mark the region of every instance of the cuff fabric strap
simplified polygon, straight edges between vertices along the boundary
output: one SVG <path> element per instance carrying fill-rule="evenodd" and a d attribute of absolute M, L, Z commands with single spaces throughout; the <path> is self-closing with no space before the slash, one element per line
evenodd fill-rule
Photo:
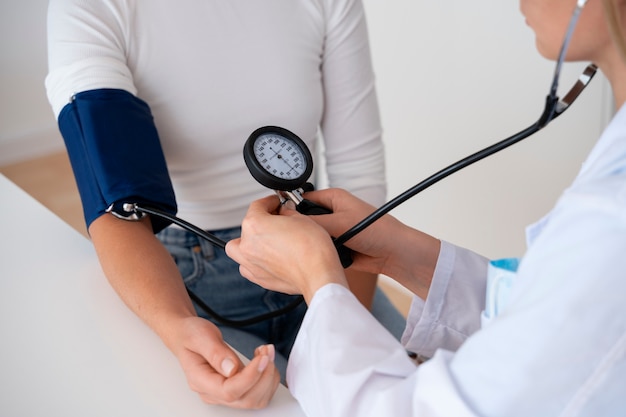
<path fill-rule="evenodd" d="M 87 227 L 113 204 L 126 203 L 139 203 L 155 207 L 174 215 L 177 209 L 174 193 L 156 128 L 148 104 L 124 90 L 100 89 L 78 93 L 63 109 L 59 115 L 58 124 L 65 142 L 80 194 Z M 153 216 L 152 225 L 155 233 L 168 226 L 170 222 Z"/>

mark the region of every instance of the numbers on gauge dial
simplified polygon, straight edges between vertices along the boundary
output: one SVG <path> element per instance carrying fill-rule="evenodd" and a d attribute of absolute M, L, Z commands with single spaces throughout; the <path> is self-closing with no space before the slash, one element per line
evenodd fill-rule
<path fill-rule="evenodd" d="M 282 179 L 290 180 L 301 177 L 306 171 L 306 159 L 300 147 L 288 138 L 273 134 L 265 134 L 260 136 L 255 140 L 253 148 L 254 154 L 258 162 L 267 172 L 276 177 Z"/>

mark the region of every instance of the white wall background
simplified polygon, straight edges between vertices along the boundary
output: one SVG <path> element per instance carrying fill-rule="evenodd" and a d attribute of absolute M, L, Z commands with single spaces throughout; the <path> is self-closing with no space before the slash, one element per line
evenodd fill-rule
<path fill-rule="evenodd" d="M 518 1 L 486 0 L 475 1 L 459 0 L 364 0 L 370 28 L 372 50 L 387 150 L 387 168 L 391 198 L 442 168 L 480 149 L 527 127 L 538 119 L 551 83 L 554 67 L 553 63 L 541 58 L 534 48 L 534 36 L 520 15 Z M 391 212 L 407 223 L 443 239 L 474 249 L 491 258 L 522 255 L 525 247 L 524 228 L 549 210 L 562 189 L 573 179 L 585 155 L 596 140 L 610 115 L 612 99 L 603 76 L 596 76 L 591 85 L 571 108 L 557 120 L 533 137 L 446 179 Z M 564 65 L 560 95 L 565 94 L 587 63 Z"/>
<path fill-rule="evenodd" d="M 391 198 L 448 164 L 531 124 L 539 117 L 552 78 L 553 64 L 541 58 L 535 51 L 532 33 L 524 24 L 516 1 L 486 0 L 470 2 L 466 0 L 364 0 L 369 20 L 372 48 L 387 148 L 387 162 Z M 415 227 L 456 243 L 474 248 L 490 257 L 521 255 L 524 249 L 523 227 L 538 218 L 552 206 L 560 190 L 570 182 L 610 115 L 610 99 L 604 78 L 598 76 L 577 103 L 557 121 L 532 138 L 445 180 L 396 209 L 393 214 Z M 43 84 L 46 73 L 45 28 L 46 0 L 0 1 L 0 165 L 63 148 L 46 98 Z M 565 67 L 561 85 L 567 90 L 584 65 L 570 64 Z"/>
<path fill-rule="evenodd" d="M 47 0 L 0 0 L 0 165 L 18 161 L 62 149 L 63 145 L 50 107 L 45 94 L 44 81 L 47 71 L 46 38 L 46 20 Z"/>

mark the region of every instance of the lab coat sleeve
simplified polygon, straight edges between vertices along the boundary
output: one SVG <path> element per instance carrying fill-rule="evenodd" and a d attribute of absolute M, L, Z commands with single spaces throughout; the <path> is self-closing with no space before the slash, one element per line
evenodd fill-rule
<path fill-rule="evenodd" d="M 330 284 L 319 290 L 314 297 L 305 318 L 290 357 L 287 373 L 288 384 L 293 395 L 300 403 L 307 416 L 313 417 L 352 416 L 366 417 L 371 416 L 452 416 L 461 417 L 474 415 L 457 391 L 449 369 L 452 353 L 440 350 L 433 359 L 418 367 L 408 358 L 406 351 L 362 306 L 348 289 L 336 284 Z"/>
<path fill-rule="evenodd" d="M 488 259 L 469 250 L 442 241 L 439 258 L 426 302 L 415 296 L 407 319 L 407 327 L 401 340 L 408 350 L 426 357 L 432 357 L 437 349 L 441 348 L 454 351 L 471 335 L 480 328 L 480 315 L 484 307 Z"/>
<path fill-rule="evenodd" d="M 371 416 L 416 417 L 481 415 L 493 417 L 604 416 L 625 416 L 624 383 L 626 376 L 626 323 L 624 305 L 626 257 L 626 144 L 624 132 L 626 110 L 621 110 L 573 185 L 565 192 L 548 218 L 541 222 L 519 267 L 511 298 L 499 315 L 480 331 L 476 331 L 456 352 L 439 348 L 430 360 L 417 367 L 410 364 L 402 354 L 402 347 L 387 334 L 344 287 L 328 285 L 319 290 L 313 298 L 293 349 L 287 373 L 291 390 L 309 416 Z M 443 243 L 432 287 L 425 303 L 415 303 L 406 337 L 409 346 L 419 343 L 419 334 L 430 334 L 433 341 L 447 343 L 452 339 L 445 332 L 472 333 L 478 326 L 478 321 L 463 320 L 464 315 L 475 316 L 482 307 L 480 300 L 485 289 L 481 272 L 486 269 L 486 261 L 468 251 Z M 440 304 L 454 296 L 461 305 L 458 310 Z M 432 332 L 421 333 L 421 323 L 431 323 Z"/>

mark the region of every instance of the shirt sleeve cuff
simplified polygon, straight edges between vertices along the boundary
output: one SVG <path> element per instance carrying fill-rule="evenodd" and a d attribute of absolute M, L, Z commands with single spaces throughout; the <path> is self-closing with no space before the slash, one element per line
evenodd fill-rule
<path fill-rule="evenodd" d="M 480 314 L 484 307 L 486 273 L 488 260 L 478 254 L 442 241 L 440 253 L 427 299 L 424 301 L 415 296 L 407 320 L 407 325 L 401 341 L 408 350 L 426 357 L 432 357 L 438 348 L 454 351 L 472 334 L 480 328 Z"/>

